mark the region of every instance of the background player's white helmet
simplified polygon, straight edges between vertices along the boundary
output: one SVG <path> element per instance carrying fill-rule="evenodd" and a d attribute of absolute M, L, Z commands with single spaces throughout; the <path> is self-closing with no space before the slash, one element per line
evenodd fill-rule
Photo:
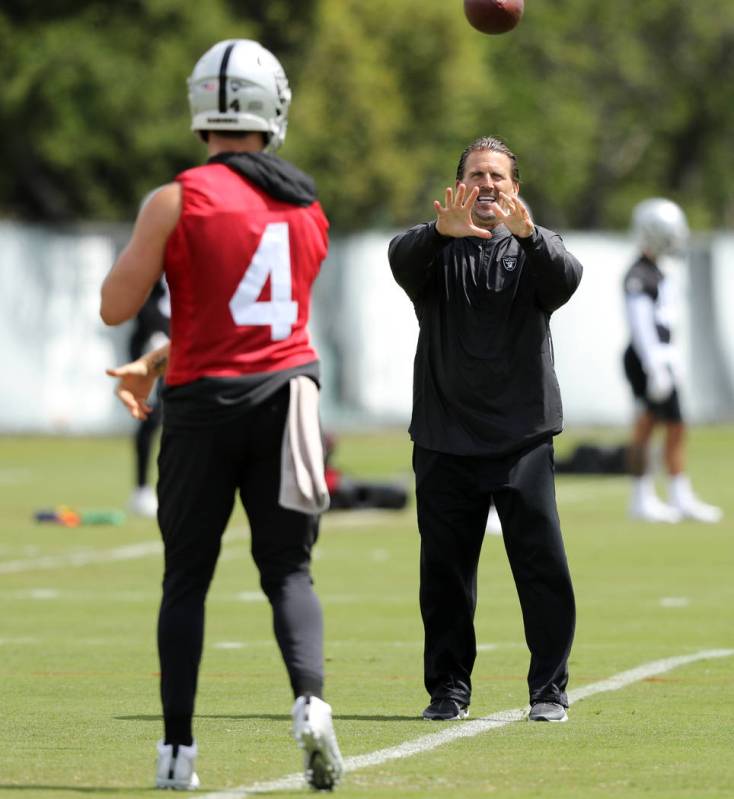
<path fill-rule="evenodd" d="M 639 248 L 653 257 L 664 255 L 679 255 L 683 253 L 687 245 L 689 236 L 689 230 L 685 214 L 677 204 L 667 199 L 661 198 L 651 198 L 641 202 L 634 208 L 632 216 L 632 226 Z"/>
<path fill-rule="evenodd" d="M 267 141 L 266 151 L 275 151 L 283 142 L 286 136 L 288 108 L 292 97 L 285 71 L 272 53 L 253 40 L 233 39 L 218 42 L 200 58 L 188 80 L 189 96 L 192 118 L 192 130 L 229 131 L 259 131 L 264 133 Z"/>

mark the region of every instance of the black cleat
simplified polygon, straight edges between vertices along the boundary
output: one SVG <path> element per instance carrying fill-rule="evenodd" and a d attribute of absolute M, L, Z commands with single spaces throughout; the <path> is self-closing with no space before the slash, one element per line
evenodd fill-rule
<path fill-rule="evenodd" d="M 458 720 L 466 718 L 469 714 L 468 705 L 451 698 L 438 698 L 431 701 L 428 707 L 422 713 L 423 718 L 429 720 Z"/>

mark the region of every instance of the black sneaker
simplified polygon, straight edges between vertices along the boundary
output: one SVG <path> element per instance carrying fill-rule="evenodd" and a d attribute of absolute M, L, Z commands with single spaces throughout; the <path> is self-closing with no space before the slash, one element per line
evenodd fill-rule
<path fill-rule="evenodd" d="M 468 705 L 462 704 L 457 700 L 449 698 L 438 698 L 431 701 L 428 707 L 422 713 L 423 718 L 429 720 L 457 720 L 466 718 L 469 714 Z"/>
<path fill-rule="evenodd" d="M 565 707 L 559 703 L 553 702 L 536 702 L 531 708 L 528 717 L 528 721 L 552 722 L 564 722 L 568 720 L 568 716 Z"/>

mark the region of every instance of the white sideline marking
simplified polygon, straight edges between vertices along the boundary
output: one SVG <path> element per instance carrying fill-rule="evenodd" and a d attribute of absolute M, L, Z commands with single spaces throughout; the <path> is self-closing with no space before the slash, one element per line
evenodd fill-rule
<path fill-rule="evenodd" d="M 67 554 L 30 559 L 0 562 L 0 574 L 15 573 L 69 567 L 79 567 L 94 563 L 113 562 L 140 558 L 162 553 L 162 544 L 159 540 L 155 542 L 147 542 L 106 550 L 85 550 Z"/>
<path fill-rule="evenodd" d="M 690 600 L 686 597 L 662 597 L 659 604 L 663 607 L 667 607 L 669 608 L 676 607 L 686 607 L 690 604 Z"/>
<path fill-rule="evenodd" d="M 30 469 L 26 468 L 7 468 L 3 469 L 0 469 L 0 485 L 14 485 L 31 482 L 30 481 L 32 473 Z"/>
<path fill-rule="evenodd" d="M 559 504 L 572 504 L 602 498 L 625 495 L 629 491 L 626 479 L 615 477 L 608 477 L 603 480 L 597 478 L 576 480 L 570 485 L 558 480 L 556 486 L 557 496 Z"/>
<path fill-rule="evenodd" d="M 266 602 L 267 598 L 262 591 L 247 591 L 243 592 L 240 592 L 236 595 L 235 600 L 243 602 Z"/>
<path fill-rule="evenodd" d="M 345 772 L 347 773 L 374 766 L 393 760 L 409 757 L 426 752 L 458 739 L 472 737 L 523 719 L 528 708 L 519 708 L 500 712 L 471 721 L 456 722 L 436 733 L 423 736 L 401 744 L 362 755 L 353 756 L 345 759 Z M 734 649 L 703 650 L 695 654 L 678 656 L 647 663 L 604 680 L 570 691 L 568 697 L 570 704 L 599 693 L 618 690 L 645 679 L 700 660 L 733 656 Z M 283 791 L 306 786 L 302 772 L 267 782 L 261 782 L 224 791 L 217 791 L 201 795 L 198 799 L 243 799 L 251 794 Z"/>
<path fill-rule="evenodd" d="M 330 511 L 322 516 L 321 524 L 324 528 L 328 529 L 332 527 L 350 527 L 369 526 L 381 523 L 392 518 L 401 519 L 401 513 L 391 510 L 373 509 L 366 509 L 362 510 L 338 510 Z"/>
<path fill-rule="evenodd" d="M 59 555 L 0 562 L 0 574 L 16 573 L 69 567 L 80 567 L 95 563 L 123 561 L 163 554 L 163 546 L 161 540 L 123 546 L 108 550 L 85 550 Z M 249 538 L 248 528 L 234 527 L 227 531 L 227 538 L 223 543 L 223 550 L 218 561 L 230 560 L 246 556 L 236 551 L 228 551 L 241 541 Z"/>
<path fill-rule="evenodd" d="M 32 643 L 39 643 L 40 639 L 33 637 L 14 637 L 12 638 L 0 638 L 0 646 L 7 645 L 12 645 Z"/>
<path fill-rule="evenodd" d="M 31 599 L 38 600 L 50 600 L 57 599 L 60 594 L 59 590 L 47 588 L 40 588 L 36 589 L 32 589 L 28 594 Z"/>

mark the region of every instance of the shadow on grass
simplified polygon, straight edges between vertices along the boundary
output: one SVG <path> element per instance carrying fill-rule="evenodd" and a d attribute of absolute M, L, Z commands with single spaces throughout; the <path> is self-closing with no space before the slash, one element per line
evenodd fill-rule
<path fill-rule="evenodd" d="M 194 719 L 253 720 L 292 721 L 291 714 L 263 714 L 197 714 Z M 352 721 L 389 722 L 423 721 L 418 714 L 405 716 L 397 715 L 357 715 L 335 714 L 332 716 L 336 720 Z M 116 720 L 131 721 L 162 722 L 162 715 L 126 715 L 112 717 Z"/>
<path fill-rule="evenodd" d="M 50 791 L 74 793 L 93 795 L 101 795 L 129 794 L 132 792 L 146 792 L 150 790 L 156 790 L 149 785 L 142 787 L 111 787 L 89 786 L 57 785 L 25 784 L 4 784 L 0 783 L 0 790 L 5 791 L 32 791 L 39 792 Z"/>
<path fill-rule="evenodd" d="M 160 796 L 160 791 L 150 785 L 142 787 L 113 787 L 48 785 L 32 784 L 21 784 L 17 785 L 0 783 L 0 791 L 33 791 L 40 794 L 53 791 L 57 792 L 78 793 L 88 795 L 126 795 L 153 792 Z M 304 792 L 301 788 L 297 790 L 259 791 L 248 791 L 248 795 L 304 796 Z M 212 789 L 225 792 L 237 790 L 224 788 Z"/>

